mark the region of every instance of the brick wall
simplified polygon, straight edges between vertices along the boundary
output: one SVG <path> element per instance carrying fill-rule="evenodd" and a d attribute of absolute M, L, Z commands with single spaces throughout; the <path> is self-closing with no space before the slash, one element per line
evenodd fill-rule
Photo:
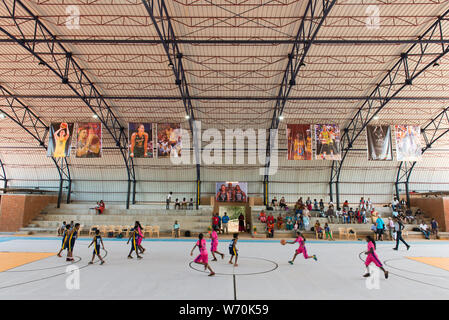
<path fill-rule="evenodd" d="M 0 213 L 0 231 L 7 232 L 13 232 L 17 231 L 22 227 L 26 226 L 50 203 L 57 203 L 57 196 L 53 195 L 27 195 L 5 194 L 1 196 Z"/>

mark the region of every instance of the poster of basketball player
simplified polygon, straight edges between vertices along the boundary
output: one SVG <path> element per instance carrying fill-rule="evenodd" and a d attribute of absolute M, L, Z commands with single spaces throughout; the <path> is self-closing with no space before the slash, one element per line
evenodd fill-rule
<path fill-rule="evenodd" d="M 159 158 L 180 157 L 181 155 L 182 147 L 181 128 L 180 124 L 157 124 L 157 153 Z"/>
<path fill-rule="evenodd" d="M 76 158 L 100 158 L 102 149 L 102 127 L 101 123 L 78 123 L 77 135 L 76 142 Z"/>
<path fill-rule="evenodd" d="M 302 124 L 287 124 L 288 155 L 288 160 L 312 160 L 312 149 L 311 126 Z"/>
<path fill-rule="evenodd" d="M 387 125 L 373 125 L 371 126 L 367 126 L 366 132 L 367 136 L 367 141 L 368 149 L 367 147 L 368 155 L 368 160 L 373 161 L 389 161 L 393 160 L 392 148 L 391 135 L 391 127 Z"/>
<path fill-rule="evenodd" d="M 247 182 L 216 182 L 216 194 L 215 199 L 219 202 L 247 202 L 248 198 L 247 194 Z"/>
<path fill-rule="evenodd" d="M 129 148 L 129 156 L 132 158 L 153 158 L 153 142 L 152 123 L 129 123 L 128 126 Z"/>
<path fill-rule="evenodd" d="M 60 123 L 51 123 L 49 130 L 49 139 L 48 143 L 47 156 L 56 158 L 60 158 L 69 157 L 71 149 L 71 143 L 73 131 L 74 123 L 69 123 L 64 122 Z"/>
<path fill-rule="evenodd" d="M 421 160 L 422 152 L 420 139 L 421 131 L 419 126 L 397 125 L 395 127 L 396 147 L 397 161 L 416 161 Z"/>
<path fill-rule="evenodd" d="M 316 153 L 316 160 L 341 160 L 340 139 L 340 130 L 338 125 L 328 124 L 323 125 L 315 125 Z"/>

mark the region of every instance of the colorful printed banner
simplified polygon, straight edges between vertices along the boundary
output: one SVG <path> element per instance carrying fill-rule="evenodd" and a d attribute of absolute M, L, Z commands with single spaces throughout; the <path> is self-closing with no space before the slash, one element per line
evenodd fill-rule
<path fill-rule="evenodd" d="M 288 156 L 288 160 L 312 160 L 312 143 L 311 126 L 302 124 L 287 124 Z"/>
<path fill-rule="evenodd" d="M 73 131 L 74 123 L 69 123 L 64 122 L 60 123 L 51 123 L 49 130 L 49 139 L 48 143 L 47 156 L 56 158 L 60 158 L 69 157 L 71 149 L 71 143 Z"/>
<path fill-rule="evenodd" d="M 132 158 L 153 158 L 153 142 L 152 123 L 129 123 L 128 126 L 129 148 L 129 156 Z"/>
<path fill-rule="evenodd" d="M 101 123 L 78 123 L 77 135 L 76 154 L 76 158 L 100 158 L 102 154 L 102 127 Z"/>
<path fill-rule="evenodd" d="M 181 128 L 180 124 L 157 124 L 157 153 L 159 158 L 180 157 L 182 149 Z"/>
<path fill-rule="evenodd" d="M 315 125 L 315 130 L 316 148 L 316 159 L 321 160 L 341 160 L 340 139 L 340 130 L 338 125 L 327 124 L 325 125 Z"/>
<path fill-rule="evenodd" d="M 395 125 L 396 147 L 396 155 L 398 161 L 417 161 L 421 160 L 422 153 L 421 142 L 420 143 L 421 131 L 420 126 Z"/>
<path fill-rule="evenodd" d="M 247 187 L 248 187 L 246 182 L 216 182 L 216 201 L 221 202 L 247 202 L 248 198 L 247 193 Z"/>

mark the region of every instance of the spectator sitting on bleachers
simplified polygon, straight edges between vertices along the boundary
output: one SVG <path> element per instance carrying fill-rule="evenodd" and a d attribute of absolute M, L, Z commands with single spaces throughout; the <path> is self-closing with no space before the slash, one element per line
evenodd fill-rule
<path fill-rule="evenodd" d="M 307 210 L 312 211 L 312 202 L 309 196 L 306 201 L 306 206 Z"/>
<path fill-rule="evenodd" d="M 189 210 L 193 210 L 193 198 L 190 198 L 189 205 Z"/>
<path fill-rule="evenodd" d="M 277 198 L 275 196 L 272 200 L 272 204 L 273 210 L 277 210 L 278 204 Z"/>
<path fill-rule="evenodd" d="M 421 216 L 423 214 L 420 208 L 418 208 L 415 213 L 415 217 L 417 218 Z"/>
<path fill-rule="evenodd" d="M 179 198 L 176 198 L 175 203 L 174 209 L 176 210 L 177 208 L 179 211 L 180 207 L 180 203 L 178 199 Z"/>
<path fill-rule="evenodd" d="M 314 199 L 314 205 L 313 203 L 314 209 L 312 210 L 316 211 L 319 211 L 318 203 L 316 199 Z"/>
<path fill-rule="evenodd" d="M 421 231 L 427 240 L 430 240 L 429 235 L 430 237 L 430 232 L 428 231 L 428 227 L 426 223 L 423 221 L 421 221 L 421 224 L 419 226 L 420 231 Z"/>
<path fill-rule="evenodd" d="M 286 230 L 293 230 L 293 220 L 291 216 L 287 216 L 286 219 Z"/>
<path fill-rule="evenodd" d="M 294 230 L 295 232 L 299 230 L 299 221 L 296 220 L 294 224 Z"/>
<path fill-rule="evenodd" d="M 343 202 L 343 210 L 349 211 L 349 205 L 348 200 L 345 200 L 344 204 Z"/>
<path fill-rule="evenodd" d="M 260 222 L 265 223 L 266 223 L 266 215 L 264 210 L 263 209 L 260 213 L 258 218 Z"/>
<path fill-rule="evenodd" d="M 280 209 L 284 209 L 284 211 L 287 207 L 287 205 L 284 197 L 282 197 L 279 202 L 279 205 Z"/>
<path fill-rule="evenodd" d="M 102 199 L 98 204 L 97 202 L 97 207 L 95 207 L 96 212 L 97 214 L 101 214 L 103 213 L 105 209 L 105 205 Z"/>
<path fill-rule="evenodd" d="M 281 214 L 279 214 L 279 216 L 277 218 L 277 226 L 278 230 L 281 230 L 283 227 L 284 222 Z"/>
<path fill-rule="evenodd" d="M 326 217 L 330 223 L 333 223 L 334 218 L 335 214 L 333 208 L 333 206 L 329 206 L 328 210 L 326 212 Z"/>
<path fill-rule="evenodd" d="M 415 219 L 415 217 L 413 215 L 412 210 L 408 208 L 405 212 L 405 219 L 406 223 L 412 224 Z"/>
<path fill-rule="evenodd" d="M 354 212 L 352 208 L 350 208 L 350 210 L 348 212 L 346 221 L 348 224 L 352 223 L 353 218 L 354 214 Z"/>
<path fill-rule="evenodd" d="M 319 205 L 320 215 L 323 216 L 324 214 L 324 203 L 322 199 L 320 199 Z"/>
<path fill-rule="evenodd" d="M 187 210 L 185 209 L 187 209 L 187 203 L 186 198 L 183 198 L 181 205 L 181 209 Z"/>
<path fill-rule="evenodd" d="M 267 224 L 274 224 L 274 220 L 275 220 L 272 214 L 271 212 L 267 218 Z"/>

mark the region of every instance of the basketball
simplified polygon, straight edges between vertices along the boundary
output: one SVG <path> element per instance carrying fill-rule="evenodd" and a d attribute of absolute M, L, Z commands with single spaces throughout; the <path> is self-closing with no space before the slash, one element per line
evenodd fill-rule
<path fill-rule="evenodd" d="M 60 128 L 65 129 L 69 128 L 68 127 L 68 124 L 66 123 L 61 123 Z"/>
<path fill-rule="evenodd" d="M 286 241 L 287 240 L 284 239 L 280 240 L 280 243 L 283 245 L 287 244 L 286 243 Z"/>

